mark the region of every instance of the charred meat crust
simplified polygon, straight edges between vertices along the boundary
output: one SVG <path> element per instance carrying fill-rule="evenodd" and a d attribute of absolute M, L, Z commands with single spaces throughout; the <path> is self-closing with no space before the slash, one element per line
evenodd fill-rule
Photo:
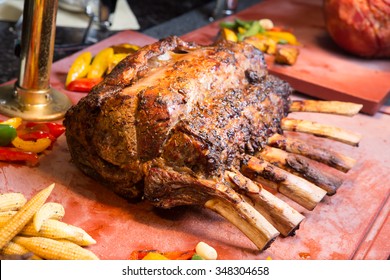
<path fill-rule="evenodd" d="M 126 58 L 98 85 L 67 112 L 64 122 L 67 140 L 72 159 L 79 168 L 90 176 L 104 183 L 122 196 L 130 197 L 142 194 L 140 186 L 151 161 L 161 158 L 168 165 L 178 168 L 185 168 L 199 178 L 218 176 L 225 168 L 238 167 L 245 154 L 254 154 L 264 146 L 269 136 L 280 131 L 280 119 L 287 115 L 290 102 L 289 96 L 292 90 L 288 84 L 268 74 L 262 53 L 250 45 L 243 43 L 237 44 L 225 41 L 204 47 L 185 42 L 176 37 L 171 37 L 140 49 L 137 53 Z"/>

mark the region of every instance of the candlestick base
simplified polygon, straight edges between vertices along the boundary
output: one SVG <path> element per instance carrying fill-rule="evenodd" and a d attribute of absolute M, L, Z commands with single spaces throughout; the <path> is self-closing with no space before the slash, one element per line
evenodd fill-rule
<path fill-rule="evenodd" d="M 72 105 L 70 99 L 63 93 L 52 88 L 44 91 L 37 91 L 29 90 L 26 92 L 14 85 L 6 85 L 0 87 L 0 113 L 12 117 L 20 117 L 24 120 L 35 121 L 42 121 L 55 120 L 64 117 L 65 113 Z"/>

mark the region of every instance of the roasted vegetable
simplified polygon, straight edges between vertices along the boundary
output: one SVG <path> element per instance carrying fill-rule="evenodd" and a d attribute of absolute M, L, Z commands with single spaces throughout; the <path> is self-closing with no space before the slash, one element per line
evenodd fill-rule
<path fill-rule="evenodd" d="M 215 249 L 209 245 L 203 242 L 200 242 L 196 245 L 195 249 L 183 251 L 177 251 L 161 252 L 157 250 L 137 250 L 132 252 L 129 258 L 131 260 L 213 260 L 217 259 L 217 253 Z"/>
<path fill-rule="evenodd" d="M 22 151 L 27 152 L 40 153 L 47 149 L 52 143 L 51 139 L 46 138 L 42 138 L 38 139 L 35 141 L 26 141 L 19 137 L 15 137 L 11 142 L 14 147 Z"/>
<path fill-rule="evenodd" d="M 89 52 L 84 52 L 77 57 L 71 66 L 69 71 L 68 72 L 65 85 L 67 86 L 69 83 L 79 78 L 81 78 L 85 77 L 88 73 L 90 66 L 90 65 L 92 58 L 92 54 Z"/>
<path fill-rule="evenodd" d="M 37 154 L 32 152 L 27 152 L 21 151 L 15 148 L 4 147 L 0 147 L 0 161 L 6 162 L 23 163 L 30 166 L 34 166 L 38 164 L 39 160 L 39 158 Z"/>
<path fill-rule="evenodd" d="M 19 163 L 24 163 L 30 166 L 35 166 L 38 162 L 38 154 L 47 149 L 51 149 L 53 144 L 59 136 L 63 134 L 66 128 L 62 124 L 51 122 L 32 122 L 22 123 L 22 118 L 12 118 L 0 123 L 0 144 L 8 147 L 1 147 L 0 152 L 0 161 Z"/>
<path fill-rule="evenodd" d="M 295 64 L 296 61 L 299 54 L 299 50 L 297 48 L 291 47 L 281 47 L 277 49 L 275 56 L 275 62 L 279 63 L 280 64 L 292 65 Z"/>
<path fill-rule="evenodd" d="M 87 75 L 87 78 L 91 79 L 94 78 L 102 78 L 103 76 L 106 72 L 108 68 L 109 63 L 112 59 L 112 57 L 114 54 L 114 49 L 112 48 L 106 48 L 101 51 L 94 57 Z"/>
<path fill-rule="evenodd" d="M 7 124 L 0 124 L 0 146 L 6 146 L 10 144 L 12 140 L 14 140 L 16 136 L 17 138 L 17 133 L 15 128 Z"/>
<path fill-rule="evenodd" d="M 93 87 L 99 83 L 106 74 L 110 73 L 117 64 L 128 55 L 137 51 L 140 47 L 136 45 L 125 43 L 123 43 L 106 48 L 97 53 L 93 58 L 90 52 L 83 53 L 78 56 L 70 68 L 66 82 L 66 89 L 70 91 L 83 92 L 88 93 Z"/>
<path fill-rule="evenodd" d="M 299 42 L 294 34 L 280 27 L 275 27 L 273 22 L 269 19 L 264 19 L 249 21 L 244 21 L 236 18 L 234 22 L 223 22 L 220 24 L 221 28 L 221 36 L 226 40 L 237 42 L 238 41 L 244 41 L 247 43 L 251 44 L 263 52 L 270 55 L 275 55 L 279 45 L 299 45 Z M 282 57 L 278 57 L 275 61 L 277 63 L 293 65 L 295 62 L 300 51 L 291 51 L 291 55 L 289 50 L 286 51 L 282 50 Z M 283 54 L 286 52 L 288 53 L 288 58 Z"/>
<path fill-rule="evenodd" d="M 79 92 L 83 92 L 87 93 L 90 92 L 93 87 L 101 82 L 104 79 L 101 77 L 97 78 L 82 78 L 75 80 L 68 85 L 67 88 L 68 90 L 73 91 Z"/>

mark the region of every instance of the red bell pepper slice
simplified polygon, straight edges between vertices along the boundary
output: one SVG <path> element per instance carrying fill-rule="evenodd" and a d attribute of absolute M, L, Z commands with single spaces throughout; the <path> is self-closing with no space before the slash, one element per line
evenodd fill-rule
<path fill-rule="evenodd" d="M 21 151 L 14 148 L 2 147 L 0 147 L 0 161 L 11 162 L 20 162 L 25 163 L 30 166 L 34 166 L 38 164 L 39 160 L 38 156 L 36 153 L 28 152 Z"/>
<path fill-rule="evenodd" d="M 83 92 L 90 92 L 93 87 L 98 84 L 104 79 L 100 77 L 98 78 L 80 78 L 75 80 L 71 82 L 67 85 L 66 89 L 70 91 Z"/>
<path fill-rule="evenodd" d="M 51 134 L 47 132 L 43 131 L 32 131 L 28 132 L 25 132 L 20 134 L 19 137 L 24 140 L 27 141 L 35 141 L 42 138 L 47 138 L 51 140 L 52 142 L 56 140 L 56 138 Z"/>
<path fill-rule="evenodd" d="M 55 139 L 62 135 L 65 131 L 65 127 L 61 124 L 52 122 L 45 122 L 41 123 L 33 122 L 29 122 L 27 123 L 26 124 L 26 128 L 31 128 L 31 130 L 37 131 L 46 132 L 52 135 Z"/>

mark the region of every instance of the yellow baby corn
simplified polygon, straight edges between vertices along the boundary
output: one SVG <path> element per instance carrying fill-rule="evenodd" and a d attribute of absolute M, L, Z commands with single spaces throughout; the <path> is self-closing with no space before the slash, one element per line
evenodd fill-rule
<path fill-rule="evenodd" d="M 37 212 L 34 216 L 33 219 L 33 224 L 36 231 L 39 231 L 42 225 L 45 220 L 50 219 L 60 220 L 64 217 L 65 213 L 65 209 L 64 208 L 61 204 L 53 202 L 48 202 L 43 205 Z"/>
<path fill-rule="evenodd" d="M 0 250 L 0 254 L 7 255 L 19 255 L 21 256 L 30 253 L 30 251 L 21 245 L 18 244 L 12 241 L 11 241 L 4 246 L 2 250 Z M 28 258 L 32 260 L 32 259 L 36 260 L 43 259 L 38 256 L 34 254 Z"/>
<path fill-rule="evenodd" d="M 4 226 L 17 212 L 18 211 L 14 211 L 10 210 L 11 211 L 4 212 L 0 212 L 0 228 Z"/>
<path fill-rule="evenodd" d="M 12 210 L 18 210 L 25 204 L 27 200 L 24 196 L 23 194 L 14 192 L 15 193 L 8 193 L 0 194 L 0 212 L 2 212 Z"/>
<path fill-rule="evenodd" d="M 15 242 L 23 246 L 32 252 L 46 259 L 65 260 L 97 260 L 98 258 L 95 254 L 88 250 L 78 245 L 68 241 L 62 241 L 41 237 L 21 237 L 19 236 L 14 238 Z"/>
<path fill-rule="evenodd" d="M 0 229 L 0 249 L 4 247 L 9 241 L 19 233 L 32 218 L 39 208 L 43 205 L 50 194 L 54 187 L 54 183 L 48 187 L 42 190 L 33 197 Z"/>
<path fill-rule="evenodd" d="M 71 225 L 65 223 L 60 221 L 48 219 L 44 221 L 39 231 L 35 230 L 33 223 L 30 223 L 20 231 L 19 235 L 30 236 L 43 237 L 55 239 L 65 239 L 73 242 L 81 246 L 86 246 L 96 244 L 96 241 L 87 233 L 82 229 L 78 227 Z"/>

